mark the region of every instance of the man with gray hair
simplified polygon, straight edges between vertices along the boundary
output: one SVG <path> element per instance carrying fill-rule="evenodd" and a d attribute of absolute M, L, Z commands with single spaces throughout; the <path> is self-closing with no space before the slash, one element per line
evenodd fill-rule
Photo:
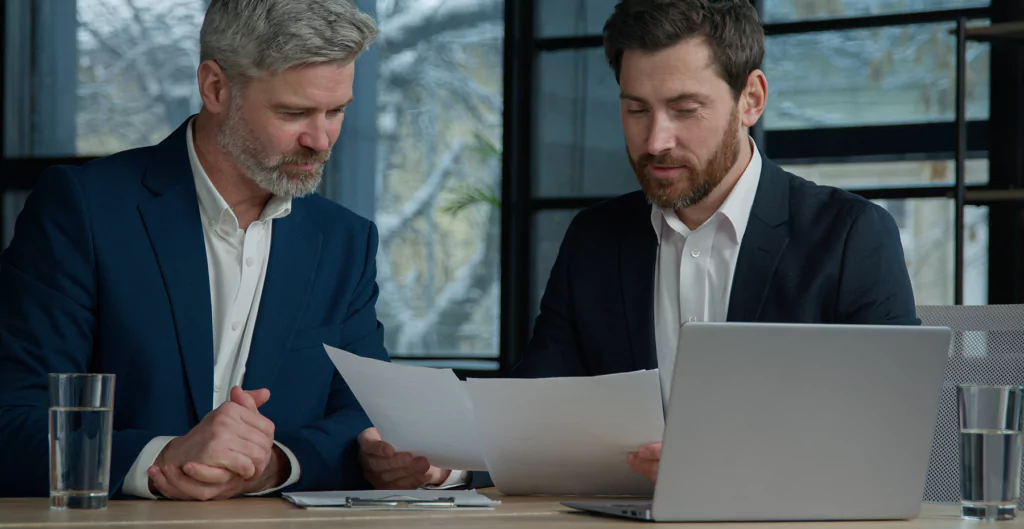
<path fill-rule="evenodd" d="M 372 425 L 322 349 L 323 342 L 368 357 L 387 360 L 382 329 L 375 312 L 377 231 L 371 222 L 314 194 L 352 98 L 355 59 L 377 37 L 376 23 L 347 0 L 212 0 L 202 28 L 198 85 L 203 108 L 160 144 L 112 155 L 80 167 L 52 167 L 41 176 L 17 223 L 13 242 L 0 258 L 0 468 L 0 496 L 48 494 L 47 373 L 115 373 L 110 495 L 201 500 L 296 490 L 368 488 L 358 461 L 357 437 Z"/>

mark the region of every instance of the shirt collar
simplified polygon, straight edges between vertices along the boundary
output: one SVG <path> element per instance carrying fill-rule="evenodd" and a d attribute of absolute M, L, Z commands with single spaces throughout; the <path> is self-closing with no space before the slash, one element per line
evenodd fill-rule
<path fill-rule="evenodd" d="M 735 232 L 737 242 L 741 241 L 746 229 L 759 181 L 763 162 L 756 144 L 752 138 L 748 138 L 752 148 L 752 155 L 750 161 L 732 190 L 720 207 L 708 222 L 712 221 L 720 214 L 732 225 Z M 691 230 L 684 225 L 673 210 L 652 204 L 651 220 L 659 243 L 661 242 L 663 225 L 667 224 L 685 236 L 689 234 Z"/>
<path fill-rule="evenodd" d="M 210 222 L 212 226 L 220 226 L 228 229 L 232 232 L 239 230 L 237 218 L 222 196 L 213 184 L 199 160 L 195 149 L 193 133 L 194 123 L 194 117 L 189 123 L 187 135 L 187 148 L 197 194 L 200 210 L 206 222 Z M 277 219 L 287 216 L 291 211 L 292 205 L 290 197 L 286 198 L 275 195 L 267 202 L 259 220 Z"/>

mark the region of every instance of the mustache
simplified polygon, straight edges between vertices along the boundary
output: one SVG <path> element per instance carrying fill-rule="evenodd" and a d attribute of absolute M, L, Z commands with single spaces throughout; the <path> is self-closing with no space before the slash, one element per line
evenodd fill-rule
<path fill-rule="evenodd" d="M 331 153 L 330 149 L 323 151 L 315 151 L 311 149 L 305 149 L 301 152 L 287 155 L 280 157 L 280 165 L 287 164 L 308 165 L 315 164 L 321 164 L 325 163 L 329 160 Z"/>
<path fill-rule="evenodd" d="M 642 169 L 651 165 L 674 166 L 691 167 L 690 161 L 682 157 L 675 157 L 669 154 L 656 155 L 644 154 L 638 159 L 638 163 Z"/>

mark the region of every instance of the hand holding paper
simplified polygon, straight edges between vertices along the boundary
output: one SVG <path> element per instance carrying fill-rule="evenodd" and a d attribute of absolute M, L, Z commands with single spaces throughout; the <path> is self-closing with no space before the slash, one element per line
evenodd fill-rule
<path fill-rule="evenodd" d="M 435 467 L 469 470 L 485 470 L 486 466 L 473 422 L 473 411 L 462 384 L 451 369 L 433 369 L 399 365 L 358 356 L 326 345 L 327 353 L 384 440 L 398 452 L 407 452 L 424 458 Z"/>
<path fill-rule="evenodd" d="M 438 485 L 444 482 L 451 473 L 451 469 L 442 469 L 432 466 L 426 458 L 405 452 L 396 452 L 392 446 L 382 440 L 376 428 L 369 428 L 360 434 L 358 441 L 360 449 L 360 463 L 367 479 L 376 489 L 415 489 L 427 485 Z"/>
<path fill-rule="evenodd" d="M 589 377 L 538 379 L 472 379 L 461 383 L 451 370 L 398 365 L 360 357 L 325 345 L 329 355 L 386 443 L 369 429 L 360 439 L 365 453 L 383 458 L 375 460 L 374 486 L 420 486 L 422 480 L 437 481 L 429 465 L 468 470 L 488 470 L 497 487 L 505 494 L 539 494 L 651 495 L 654 484 L 631 468 L 629 454 L 648 444 L 660 442 L 664 427 L 660 386 L 657 370 Z M 403 454 L 398 458 L 390 457 L 391 449 Z"/>

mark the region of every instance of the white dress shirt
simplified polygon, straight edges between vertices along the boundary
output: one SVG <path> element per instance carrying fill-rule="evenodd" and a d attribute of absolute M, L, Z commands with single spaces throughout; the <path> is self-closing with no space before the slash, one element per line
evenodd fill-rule
<path fill-rule="evenodd" d="M 259 219 L 242 230 L 234 213 L 212 183 L 196 155 L 193 137 L 193 125 L 190 121 L 187 137 L 187 147 L 196 188 L 205 241 L 211 296 L 214 365 L 213 410 L 228 400 L 231 387 L 242 384 L 261 297 L 271 245 L 272 220 L 287 216 L 291 210 L 291 199 L 274 196 L 268 201 Z M 145 446 L 126 476 L 123 492 L 134 496 L 155 499 L 149 489 L 147 471 L 163 449 L 174 437 L 162 436 L 153 439 Z M 259 493 L 266 494 L 297 482 L 302 474 L 298 461 L 288 447 L 274 441 L 290 460 L 291 474 L 282 486 Z"/>
<path fill-rule="evenodd" d="M 652 206 L 651 220 L 659 243 L 655 271 L 654 309 L 656 350 L 664 405 L 668 402 L 681 325 L 686 322 L 726 322 L 733 277 L 739 251 L 760 178 L 762 160 L 756 145 L 751 139 L 752 153 L 751 160 L 721 207 L 701 226 L 691 230 L 679 219 L 673 210 Z"/>

